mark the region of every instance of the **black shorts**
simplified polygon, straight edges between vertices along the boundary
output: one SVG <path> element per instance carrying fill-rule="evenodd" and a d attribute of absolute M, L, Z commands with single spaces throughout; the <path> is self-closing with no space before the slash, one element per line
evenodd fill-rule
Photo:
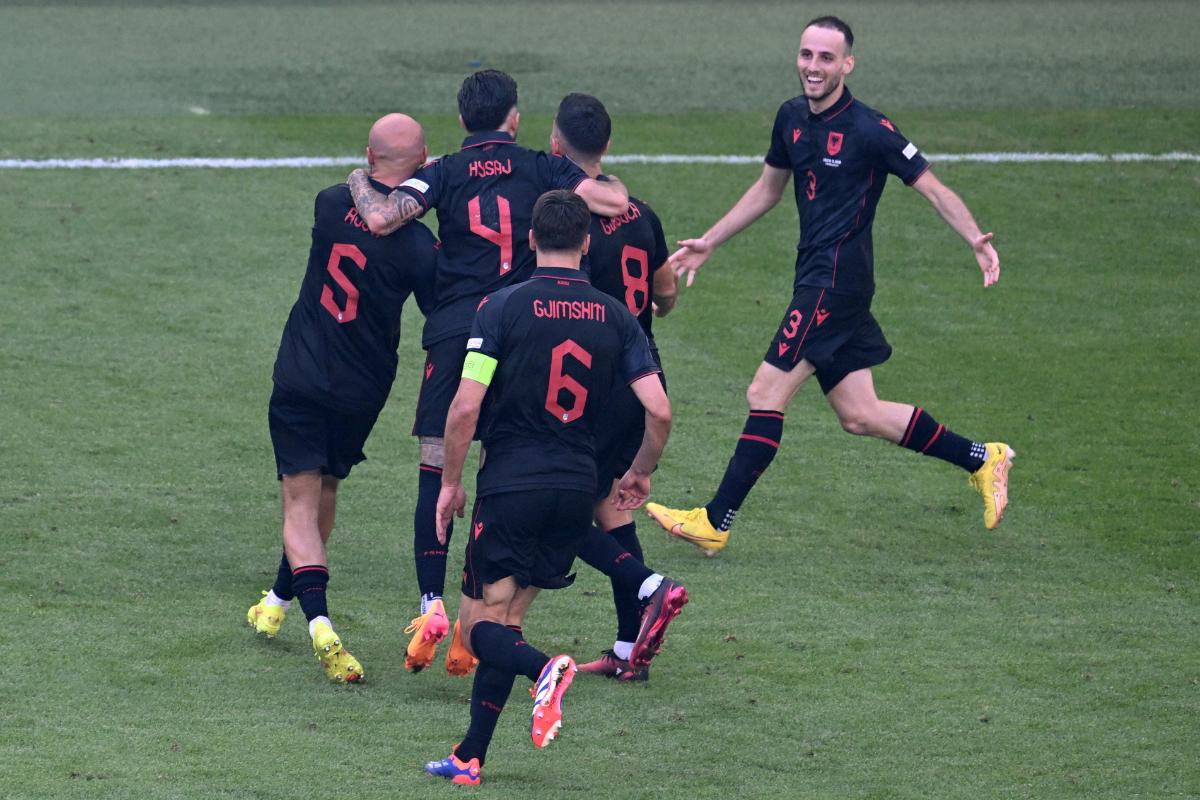
<path fill-rule="evenodd" d="M 467 537 L 462 584 L 462 594 L 475 599 L 482 599 L 484 585 L 512 576 L 521 587 L 534 586 L 545 589 L 563 588 L 573 583 L 574 577 L 568 573 L 578 550 L 592 523 L 593 498 L 589 492 L 558 489 L 539 489 L 499 493 L 477 499 Z"/>
<path fill-rule="evenodd" d="M 444 437 L 446 420 L 449 408 L 459 386 L 463 365 L 466 357 L 467 333 L 434 343 L 427 351 L 423 380 L 419 396 L 412 436 Z"/>
<path fill-rule="evenodd" d="M 884 363 L 893 352 L 878 323 L 870 312 L 870 298 L 837 294 L 819 288 L 801 287 L 796 293 L 764 358 L 765 362 L 788 372 L 803 358 L 813 365 L 823 392 L 828 393 L 849 373 Z"/>
<path fill-rule="evenodd" d="M 645 410 L 630 387 L 623 384 L 613 390 L 605 410 L 605 415 L 596 436 L 597 486 L 595 500 L 602 500 L 610 494 L 613 479 L 618 479 L 624 475 L 631 465 L 639 449 L 644 436 L 645 424 Z M 666 385 L 664 374 L 660 372 L 659 377 L 665 389 Z"/>
<path fill-rule="evenodd" d="M 362 449 L 381 410 L 351 412 L 336 410 L 314 402 L 304 396 L 275 385 L 270 399 L 268 413 L 269 428 L 279 477 L 314 469 L 342 480 L 346 478 L 354 465 L 366 459 Z"/>

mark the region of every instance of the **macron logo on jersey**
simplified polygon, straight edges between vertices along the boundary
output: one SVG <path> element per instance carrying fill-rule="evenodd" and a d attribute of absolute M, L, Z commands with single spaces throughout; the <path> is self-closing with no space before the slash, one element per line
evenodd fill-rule
<path fill-rule="evenodd" d="M 798 128 L 794 128 L 792 132 L 792 139 L 794 145 L 798 140 L 802 134 L 802 129 Z"/>
<path fill-rule="evenodd" d="M 918 153 L 918 149 L 915 145 L 910 142 L 902 151 L 902 155 L 904 155 L 906 159 L 910 160 Z"/>

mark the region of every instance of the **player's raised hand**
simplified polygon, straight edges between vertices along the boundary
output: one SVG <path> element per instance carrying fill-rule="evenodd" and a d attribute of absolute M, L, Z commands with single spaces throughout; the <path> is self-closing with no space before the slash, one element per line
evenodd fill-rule
<path fill-rule="evenodd" d="M 994 237 L 992 232 L 980 234 L 972 243 L 974 253 L 983 275 L 985 288 L 997 283 L 1000 272 L 999 257 L 991 243 Z"/>
<path fill-rule="evenodd" d="M 650 476 L 630 469 L 621 479 L 612 501 L 618 510 L 631 510 L 642 506 L 648 497 L 651 485 Z"/>
<path fill-rule="evenodd" d="M 443 484 L 439 493 L 436 509 L 436 533 L 439 543 L 445 545 L 448 541 L 448 531 L 454 515 L 463 518 L 466 501 L 465 491 L 461 485 L 449 485 Z"/>
<path fill-rule="evenodd" d="M 712 245 L 704 238 L 678 240 L 679 247 L 668 259 L 668 264 L 678 279 L 687 273 L 686 286 L 690 287 L 694 281 L 696 271 L 705 263 L 713 251 Z"/>

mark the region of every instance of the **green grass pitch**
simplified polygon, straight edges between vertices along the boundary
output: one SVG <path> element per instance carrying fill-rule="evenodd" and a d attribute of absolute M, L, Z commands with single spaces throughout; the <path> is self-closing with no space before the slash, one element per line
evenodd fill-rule
<path fill-rule="evenodd" d="M 686 583 L 692 595 L 646 685 L 620 686 L 582 676 L 570 691 L 563 737 L 544 753 L 527 745 L 527 703 L 514 691 L 475 797 L 752 798 L 1200 798 L 1200 441 L 1197 419 L 1200 163 L 934 164 L 997 238 L 1002 280 L 985 292 L 970 253 L 917 195 L 892 182 L 876 217 L 877 313 L 897 353 L 875 373 L 880 396 L 920 404 L 962 434 L 1007 440 L 1018 451 L 1009 516 L 997 532 L 983 531 L 978 499 L 957 469 L 842 432 L 813 384 L 790 407 L 781 453 L 743 509 L 729 550 L 711 561 L 638 519 L 649 563 Z M 333 618 L 369 674 L 364 687 L 329 686 L 313 660 L 298 609 L 275 641 L 255 640 L 242 615 L 272 578 L 279 550 L 278 498 L 266 423 L 271 361 L 306 260 L 313 195 L 348 169 L 291 170 L 0 171 L 0 602 L 0 798 L 446 798 L 458 789 L 422 775 L 466 730 L 469 682 L 403 671 L 403 630 L 416 605 L 410 546 L 417 450 L 408 434 L 420 371 L 419 314 L 409 309 L 394 395 L 343 495 L 331 552 Z M 375 115 L 405 109 L 425 121 L 433 153 L 457 148 L 453 95 L 472 62 L 510 70 L 521 83 L 524 144 L 543 145 L 556 99 L 572 89 L 597 93 L 615 114 L 614 153 L 764 153 L 776 105 L 796 92 L 794 49 L 802 22 L 828 10 L 848 18 L 859 38 L 852 90 L 892 118 L 924 151 L 1196 152 L 1200 117 L 1195 3 L 849 2 L 837 8 L 777 3 L 507 3 L 6 3 L 0 10 L 0 158 L 333 155 L 358 154 Z M 675 405 L 675 433 L 654 483 L 656 500 L 689 506 L 709 499 L 744 417 L 743 391 L 789 298 L 796 219 L 790 200 L 718 253 L 657 330 Z M 702 233 L 757 175 L 757 166 L 651 165 L 613 169 L 661 215 L 670 240 Z M 612 643 L 608 585 L 585 567 L 575 588 L 539 599 L 526 630 L 544 650 L 588 657 Z"/>

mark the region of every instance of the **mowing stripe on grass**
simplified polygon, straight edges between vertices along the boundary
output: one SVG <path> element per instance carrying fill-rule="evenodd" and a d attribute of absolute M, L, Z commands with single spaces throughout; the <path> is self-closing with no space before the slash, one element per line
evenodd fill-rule
<path fill-rule="evenodd" d="M 181 168 L 238 169 L 277 168 L 304 168 L 361 165 L 364 160 L 359 156 L 338 156 L 334 157 L 236 158 L 116 158 L 66 159 L 0 159 L 0 169 L 146 169 Z M 1157 154 L 1139 153 L 978 152 L 953 154 L 926 154 L 930 162 L 953 163 L 1082 163 L 1169 162 L 1200 162 L 1200 153 L 1174 152 Z M 605 164 L 756 164 L 762 162 L 762 155 L 646 154 L 607 155 Z"/>

